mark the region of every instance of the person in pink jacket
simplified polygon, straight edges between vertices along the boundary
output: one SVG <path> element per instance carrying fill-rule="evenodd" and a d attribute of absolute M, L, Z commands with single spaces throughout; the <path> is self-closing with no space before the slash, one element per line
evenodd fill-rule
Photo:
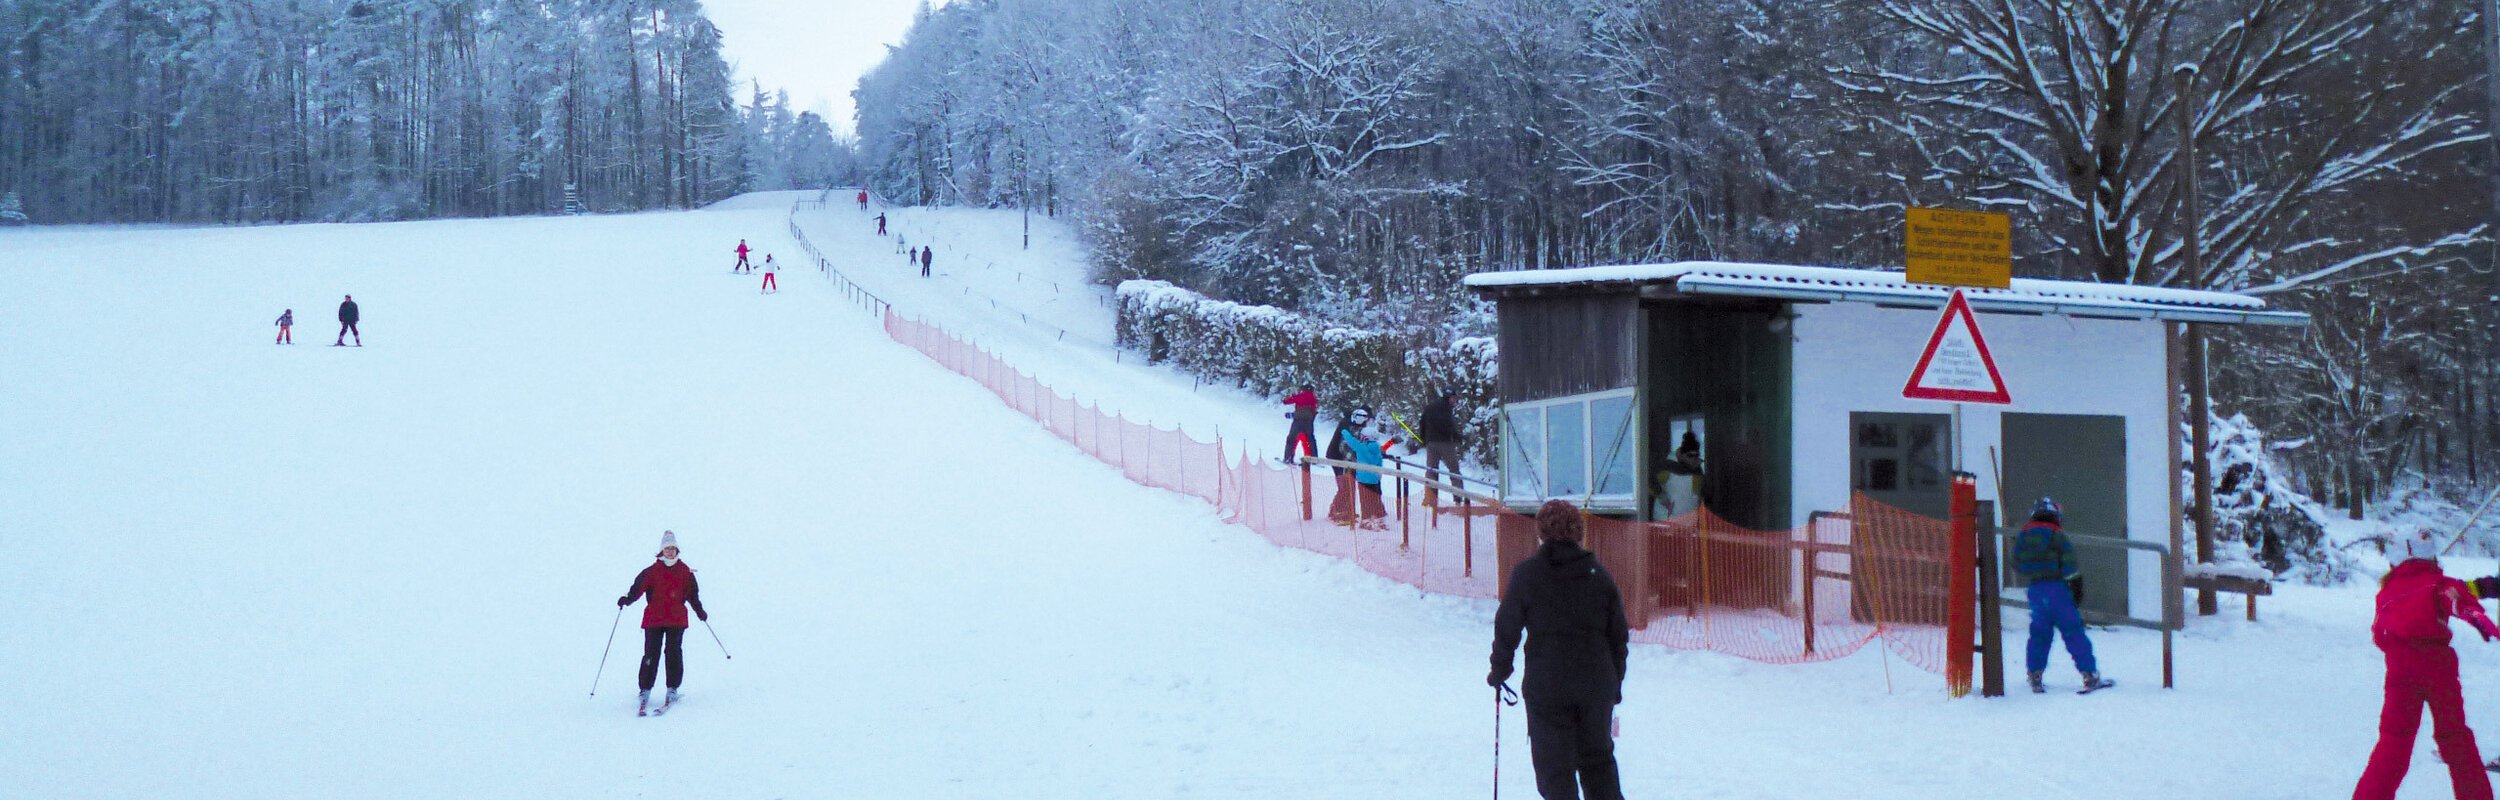
<path fill-rule="evenodd" d="M 2491 800 L 2494 795 L 2472 732 L 2465 720 L 2457 654 L 2450 644 L 2452 636 L 2448 623 L 2452 617 L 2465 620 L 2488 642 L 2500 636 L 2500 631 L 2482 610 L 2466 582 L 2444 575 L 2436 559 L 2441 548 L 2431 531 L 2423 529 L 2401 536 L 2402 559 L 2381 583 L 2371 636 L 2385 655 L 2387 666 L 2378 740 L 2353 795 L 2356 800 L 2386 800 L 2393 798 L 2409 768 L 2424 706 L 2429 707 L 2437 749 L 2450 774 L 2455 796 L 2461 800 Z"/>

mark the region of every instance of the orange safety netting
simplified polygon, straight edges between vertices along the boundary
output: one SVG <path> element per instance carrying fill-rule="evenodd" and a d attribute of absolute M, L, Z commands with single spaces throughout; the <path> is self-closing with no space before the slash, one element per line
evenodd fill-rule
<path fill-rule="evenodd" d="M 1635 641 L 1719 652 L 1766 663 L 1799 663 L 1845 657 L 1877 639 L 1916 667 L 1944 673 L 1950 525 L 1857 496 L 1850 514 L 1819 514 L 1799 529 L 1766 532 L 1744 529 L 1702 510 L 1655 523 L 1590 517 L 1588 543 L 1623 590 Z M 1404 489 L 1389 478 L 1376 502 L 1328 469 L 1302 470 L 1244 456 L 1229 459 L 1225 445 L 1130 420 L 1061 394 L 996 356 L 927 322 L 908 320 L 888 309 L 883 325 L 891 338 L 974 380 L 1060 438 L 1139 483 L 1200 498 L 1274 543 L 1348 559 L 1374 574 L 1437 594 L 1495 598 L 1509 566 L 1535 549 L 1535 520 L 1499 507 L 1457 501 L 1425 506 L 1420 488 Z"/>

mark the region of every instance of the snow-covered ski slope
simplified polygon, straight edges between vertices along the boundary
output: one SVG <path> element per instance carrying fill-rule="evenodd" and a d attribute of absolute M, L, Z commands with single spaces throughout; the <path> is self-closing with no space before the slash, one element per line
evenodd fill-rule
<path fill-rule="evenodd" d="M 1272 547 L 1193 501 L 1132 485 L 902 346 L 806 270 L 774 297 L 728 269 L 735 240 L 787 255 L 785 194 L 698 212 L 602 217 L 242 228 L 73 228 L 0 231 L 0 613 L 1 797 L 1450 798 L 1490 793 L 1494 719 L 1484 675 L 1490 604 L 1426 597 L 1319 556 Z M 2256 626 L 2223 618 L 2182 635 L 2181 691 L 2158 691 L 2156 635 L 2097 633 L 2116 690 L 2079 699 L 2061 652 L 2048 695 L 1947 702 L 1933 676 L 1867 653 L 1834 663 L 1783 668 L 1649 647 L 1635 649 L 1620 747 L 1630 797 L 2300 798 L 2348 795 L 2374 735 L 2380 668 L 2366 637 L 2367 591 L 2286 589 Z M 595 697 L 588 696 L 614 605 L 667 527 L 678 532 L 731 661 L 700 626 L 689 634 L 684 705 L 658 720 L 632 716 L 639 606 L 626 612 Z M 2466 639 L 2467 697 L 2477 720 L 2500 712 L 2500 649 Z M 1534 796 L 1523 717 L 1514 708 L 1502 725 L 1504 794 Z M 330 349 L 335 306 L 349 292 L 363 308 L 366 348 Z M 891 256 L 862 226 L 809 230 L 821 247 Z M 2426 742 L 2404 797 L 2448 796 Z M 1039 367 L 1116 379 L 1075 350 Z M 291 306 L 300 345 L 273 347 L 271 320 Z M 1187 412 L 1142 390 L 1146 411 Z"/>

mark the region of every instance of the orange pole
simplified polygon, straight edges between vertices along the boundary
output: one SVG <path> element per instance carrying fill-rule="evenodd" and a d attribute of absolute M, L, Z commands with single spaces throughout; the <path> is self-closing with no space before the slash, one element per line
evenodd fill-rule
<path fill-rule="evenodd" d="M 1307 522 L 1313 519 L 1311 476 L 1311 469 L 1309 463 L 1301 463 L 1301 500 L 1303 520 Z"/>
<path fill-rule="evenodd" d="M 1949 550 L 1946 678 L 1950 696 L 1957 698 L 1967 696 L 1972 686 L 1975 625 L 1977 561 L 1975 476 L 1968 473 L 1955 473 L 1951 489 L 1951 538 Z"/>

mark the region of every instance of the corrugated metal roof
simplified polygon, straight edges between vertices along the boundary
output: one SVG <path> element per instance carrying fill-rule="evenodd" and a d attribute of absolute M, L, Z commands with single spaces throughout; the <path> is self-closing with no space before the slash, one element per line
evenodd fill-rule
<path fill-rule="evenodd" d="M 1663 287 L 1685 294 L 1757 297 L 1813 302 L 1861 302 L 1919 307 L 1942 307 L 1956 287 L 1908 283 L 1905 273 L 1879 270 L 1724 262 L 1680 262 L 1669 264 L 1612 266 L 1482 273 L 1467 277 L 1467 287 L 1490 293 L 1577 286 Z M 2015 278 L 2008 289 L 1962 288 L 1974 310 L 1985 313 L 2051 314 L 2092 318 L 2149 319 L 2225 324 L 2306 325 L 2309 317 L 2299 312 L 2269 310 L 2262 298 L 2234 293 L 2086 282 Z"/>

